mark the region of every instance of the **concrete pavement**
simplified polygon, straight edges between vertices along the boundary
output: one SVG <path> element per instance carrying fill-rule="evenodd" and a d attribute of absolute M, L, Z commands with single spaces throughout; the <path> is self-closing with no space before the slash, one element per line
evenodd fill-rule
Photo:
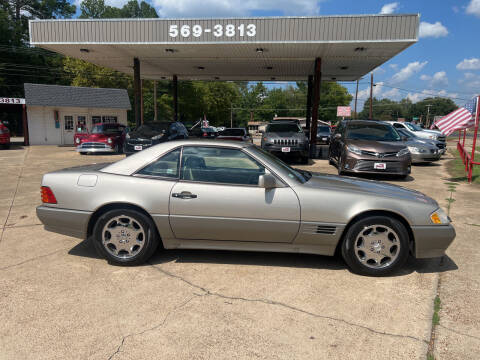
<path fill-rule="evenodd" d="M 64 358 L 79 359 L 162 359 L 261 358 L 265 359 L 318 358 L 347 359 L 425 359 L 429 347 L 434 298 L 438 292 L 442 302 L 439 326 L 435 327 L 434 356 L 444 359 L 475 359 L 480 342 L 479 300 L 480 226 L 466 224 L 480 224 L 479 215 L 474 212 L 480 200 L 480 189 L 467 185 L 458 185 L 451 213 L 459 236 L 443 260 L 410 260 L 405 270 L 395 276 L 384 278 L 369 278 L 351 274 L 340 259 L 310 255 L 207 251 L 159 251 L 148 265 L 132 268 L 114 267 L 98 257 L 88 242 L 44 231 L 35 215 L 35 206 L 40 203 L 39 188 L 42 174 L 51 170 L 94 162 L 115 161 L 123 156 L 80 156 L 71 148 L 51 146 L 34 146 L 29 148 L 15 147 L 11 150 L 0 152 L 2 175 L 0 210 L 0 359 L 40 359 Z M 406 181 L 388 180 L 424 192 L 438 200 L 444 208 L 448 194 L 443 160 L 439 165 L 413 167 L 413 174 Z M 336 169 L 321 159 L 307 167 L 313 171 L 335 173 Z"/>

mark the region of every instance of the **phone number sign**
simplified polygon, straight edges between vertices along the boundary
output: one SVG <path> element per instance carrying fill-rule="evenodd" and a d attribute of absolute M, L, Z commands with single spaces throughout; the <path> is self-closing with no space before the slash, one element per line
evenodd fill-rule
<path fill-rule="evenodd" d="M 256 24 L 248 23 L 242 23 L 238 24 L 212 24 L 212 26 L 203 26 L 199 24 L 195 24 L 191 25 L 187 24 L 170 24 L 168 34 L 171 39 L 180 39 L 199 38 L 205 36 L 211 35 L 215 38 L 231 38 L 235 37 L 246 38 L 251 38 L 257 36 L 257 29 Z"/>
<path fill-rule="evenodd" d="M 25 104 L 25 99 L 23 98 L 6 98 L 0 97 L 0 104 Z"/>

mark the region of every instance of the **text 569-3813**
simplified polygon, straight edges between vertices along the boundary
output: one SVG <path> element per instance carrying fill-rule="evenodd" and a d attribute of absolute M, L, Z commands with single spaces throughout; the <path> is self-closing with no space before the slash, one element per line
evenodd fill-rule
<path fill-rule="evenodd" d="M 219 24 L 214 25 L 212 28 L 204 28 L 200 25 L 197 24 L 192 26 L 188 25 L 182 25 L 174 24 L 169 26 L 169 36 L 174 38 L 179 37 L 187 38 L 192 36 L 197 38 L 210 33 L 215 37 L 232 37 L 236 36 L 245 37 L 254 37 L 256 34 L 256 24 L 240 24 L 237 26 L 230 24 L 225 25 Z"/>

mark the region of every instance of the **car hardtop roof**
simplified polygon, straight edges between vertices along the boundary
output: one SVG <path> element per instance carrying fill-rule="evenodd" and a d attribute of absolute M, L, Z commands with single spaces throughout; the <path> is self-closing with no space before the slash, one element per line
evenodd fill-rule
<path fill-rule="evenodd" d="M 126 126 L 126 125 L 118 123 L 113 123 L 99 122 L 101 123 L 96 123 L 92 124 L 92 126 L 103 125 L 107 125 L 122 126 Z"/>
<path fill-rule="evenodd" d="M 363 120 L 359 119 L 354 119 L 356 120 L 342 120 L 342 123 L 348 126 L 348 124 L 363 124 L 361 123 L 368 124 L 387 124 L 387 122 L 382 120 L 373 120 L 367 119 Z"/>
<path fill-rule="evenodd" d="M 230 147 L 241 148 L 245 148 L 253 145 L 252 144 L 235 141 L 226 140 L 206 139 L 187 139 L 183 140 L 175 140 L 166 143 L 171 143 L 177 145 L 187 146 L 189 145 L 210 146 Z"/>

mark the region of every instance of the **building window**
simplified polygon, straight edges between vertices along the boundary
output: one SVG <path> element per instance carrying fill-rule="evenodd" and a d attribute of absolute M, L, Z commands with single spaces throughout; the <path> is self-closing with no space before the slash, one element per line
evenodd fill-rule
<path fill-rule="evenodd" d="M 74 125 L 73 116 L 65 116 L 64 119 L 64 129 L 67 130 L 72 130 L 74 129 Z"/>
<path fill-rule="evenodd" d="M 101 121 L 101 116 L 94 116 L 90 117 L 92 118 L 92 124 L 94 124 L 101 123 L 102 119 Z"/>
<path fill-rule="evenodd" d="M 103 116 L 103 122 L 106 123 L 117 123 L 117 116 Z"/>

